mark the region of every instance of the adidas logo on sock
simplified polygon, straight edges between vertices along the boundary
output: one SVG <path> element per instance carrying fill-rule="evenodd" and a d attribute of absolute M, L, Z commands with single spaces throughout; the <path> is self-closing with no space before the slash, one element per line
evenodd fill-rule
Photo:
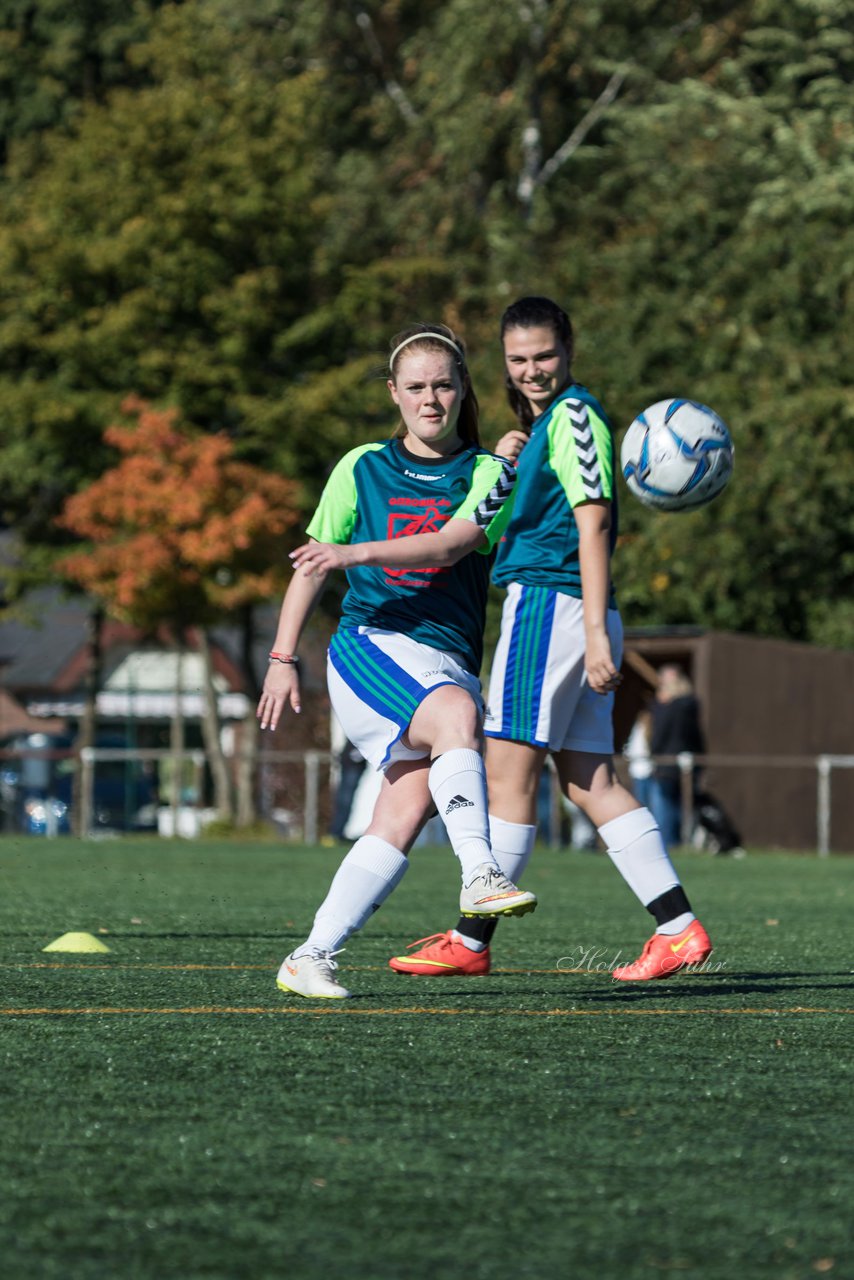
<path fill-rule="evenodd" d="M 462 807 L 474 807 L 474 803 L 459 794 L 453 797 L 445 811 L 445 816 Z"/>

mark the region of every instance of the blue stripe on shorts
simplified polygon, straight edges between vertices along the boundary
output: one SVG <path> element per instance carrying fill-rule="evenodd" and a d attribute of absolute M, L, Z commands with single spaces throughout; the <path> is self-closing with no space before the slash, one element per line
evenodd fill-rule
<path fill-rule="evenodd" d="M 536 586 L 523 586 L 519 598 L 511 632 L 504 686 L 501 736 L 537 744 L 536 730 L 539 716 L 557 595 L 552 589 Z"/>
<path fill-rule="evenodd" d="M 401 733 L 406 729 L 425 694 L 425 689 L 368 637 L 351 630 L 338 630 L 330 641 L 329 656 L 333 666 L 346 684 L 365 704 L 385 718 L 397 724 Z"/>

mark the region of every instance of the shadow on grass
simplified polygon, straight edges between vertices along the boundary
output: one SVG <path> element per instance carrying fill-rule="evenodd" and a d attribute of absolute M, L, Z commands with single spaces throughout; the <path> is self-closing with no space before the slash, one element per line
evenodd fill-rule
<path fill-rule="evenodd" d="M 734 995 L 768 995 L 779 996 L 801 992 L 852 991 L 852 982 L 836 982 L 829 979 L 847 977 L 842 973 L 821 975 L 787 974 L 781 975 L 744 975 L 723 977 L 716 982 L 677 981 L 630 987 L 615 981 L 609 987 L 607 992 L 585 992 L 584 999 L 599 1003 L 616 999 L 624 1001 L 644 1001 L 657 1000 L 680 1001 Z"/>
<path fill-rule="evenodd" d="M 514 1000 L 562 999 L 584 1004 L 635 1003 L 657 1001 L 679 1002 L 708 998 L 757 994 L 779 996 L 801 992 L 853 991 L 850 976 L 845 970 L 819 975 L 789 972 L 772 974 L 752 973 L 722 976 L 717 980 L 699 981 L 687 974 L 670 980 L 630 985 L 611 980 L 605 989 L 591 989 L 589 984 L 567 987 L 559 983 L 538 985 L 535 989 L 504 985 L 499 976 L 469 977 L 462 988 L 448 979 L 421 975 L 401 975 L 393 991 L 408 999 L 420 991 L 432 1001 L 440 996 L 452 1001 L 472 1000 L 492 1002 Z M 359 991 L 354 994 L 356 999 L 389 999 L 389 989 L 379 991 Z M 850 981 L 832 981 L 846 978 Z"/>

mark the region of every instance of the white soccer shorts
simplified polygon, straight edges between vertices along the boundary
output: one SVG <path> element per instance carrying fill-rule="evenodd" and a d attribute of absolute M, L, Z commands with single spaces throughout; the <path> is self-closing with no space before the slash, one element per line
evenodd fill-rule
<path fill-rule="evenodd" d="M 414 750 L 401 742 L 418 706 L 429 693 L 442 685 L 451 684 L 462 687 L 474 700 L 481 715 L 483 710 L 480 680 L 464 668 L 458 657 L 423 644 L 401 634 L 364 626 L 351 630 L 339 630 L 330 641 L 327 669 L 328 687 L 333 708 L 347 736 L 374 768 L 384 770 L 397 761 L 422 759 L 429 755 L 428 750 Z"/>
<path fill-rule="evenodd" d="M 588 686 L 584 668 L 585 642 L 582 601 L 548 588 L 509 584 L 503 608 L 501 630 L 492 665 L 485 719 L 486 736 L 519 741 L 556 751 L 571 750 L 603 754 L 613 754 L 613 694 L 596 694 Z M 608 610 L 607 627 L 615 666 L 622 662 L 623 628 L 618 610 Z"/>

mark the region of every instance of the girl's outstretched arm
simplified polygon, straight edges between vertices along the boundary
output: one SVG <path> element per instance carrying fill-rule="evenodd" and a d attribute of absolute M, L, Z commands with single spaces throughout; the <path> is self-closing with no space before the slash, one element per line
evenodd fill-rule
<path fill-rule="evenodd" d="M 301 709 L 299 666 L 297 656 L 297 649 L 302 632 L 325 586 L 325 572 L 312 576 L 297 571 L 288 585 L 281 608 L 276 636 L 271 652 L 280 656 L 270 660 L 257 710 L 261 729 L 275 730 L 285 706 L 289 705 L 297 715 Z"/>
<path fill-rule="evenodd" d="M 437 532 L 402 536 L 397 539 L 340 544 L 309 542 L 290 554 L 294 567 L 310 575 L 362 565 L 379 565 L 392 568 L 421 568 L 444 567 L 454 564 L 469 552 L 486 546 L 488 539 L 478 524 L 466 519 L 452 518 Z"/>

